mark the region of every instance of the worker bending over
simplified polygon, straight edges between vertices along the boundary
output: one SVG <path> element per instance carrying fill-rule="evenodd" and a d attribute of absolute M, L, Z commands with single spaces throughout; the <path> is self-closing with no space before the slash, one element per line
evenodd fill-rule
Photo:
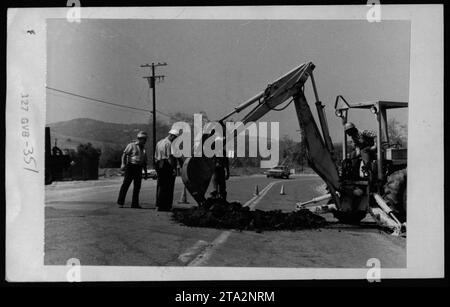
<path fill-rule="evenodd" d="M 368 130 L 358 130 L 353 123 L 349 122 L 345 124 L 345 131 L 348 136 L 350 136 L 354 144 L 356 150 L 353 158 L 360 157 L 363 162 L 363 170 L 366 172 L 370 172 L 370 163 L 375 159 L 376 153 L 377 148 L 375 139 L 376 137 L 376 133 L 372 131 Z"/>

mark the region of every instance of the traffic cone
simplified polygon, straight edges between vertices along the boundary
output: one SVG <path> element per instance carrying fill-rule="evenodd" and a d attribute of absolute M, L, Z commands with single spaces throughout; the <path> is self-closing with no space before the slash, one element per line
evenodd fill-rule
<path fill-rule="evenodd" d="M 188 200 L 187 202 L 187 197 L 186 188 L 184 185 L 183 189 L 180 199 L 178 202 L 180 204 L 189 204 Z"/>
<path fill-rule="evenodd" d="M 284 186 L 283 184 L 281 187 L 280 195 L 285 195 Z"/>
<path fill-rule="evenodd" d="M 255 196 L 259 195 L 259 188 L 257 184 L 255 188 L 255 193 L 254 194 Z"/>

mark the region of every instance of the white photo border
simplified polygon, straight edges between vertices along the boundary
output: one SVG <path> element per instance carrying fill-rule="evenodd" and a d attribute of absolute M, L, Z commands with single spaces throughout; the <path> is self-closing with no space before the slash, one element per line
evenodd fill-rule
<path fill-rule="evenodd" d="M 70 8 L 28 8 L 8 10 L 7 33 L 7 77 L 5 174 L 6 178 L 6 280 L 11 281 L 67 281 L 68 266 L 44 265 L 44 236 L 45 226 L 44 203 L 44 129 L 46 120 L 46 18 L 67 18 Z M 443 110 L 443 5 L 382 5 L 382 20 L 407 20 L 411 23 L 409 105 L 408 128 L 408 164 L 412 166 L 408 170 L 408 210 L 407 269 L 381 269 L 381 278 L 439 278 L 444 276 L 444 167 Z M 308 268 L 185 267 L 80 266 L 81 281 L 119 281 L 218 280 L 267 280 L 338 279 L 366 279 L 368 269 Z M 81 18 L 98 19 L 277 19 L 304 20 L 365 20 L 370 6 L 304 6 L 237 7 L 103 8 L 80 8 Z M 24 154 L 29 151 L 31 146 L 36 160 L 36 172 L 24 169 Z M 28 129 L 30 135 L 27 139 L 21 134 Z M 24 109 L 25 99 L 28 105 L 28 111 Z"/>

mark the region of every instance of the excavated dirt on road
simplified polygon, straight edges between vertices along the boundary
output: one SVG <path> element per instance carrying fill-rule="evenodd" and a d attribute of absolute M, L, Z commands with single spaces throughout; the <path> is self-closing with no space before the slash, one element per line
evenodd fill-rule
<path fill-rule="evenodd" d="M 174 209 L 172 217 L 175 221 L 179 222 L 188 226 L 217 228 L 226 229 L 251 230 L 259 231 L 268 230 L 292 230 L 309 229 L 322 227 L 327 224 L 326 220 L 322 217 L 317 215 L 306 209 L 294 212 L 284 213 L 280 210 L 266 211 L 256 210 L 251 212 L 249 207 L 243 207 L 240 203 L 236 202 L 230 203 L 226 201 L 211 198 L 207 200 L 205 205 L 201 207 L 195 207 L 187 209 Z"/>

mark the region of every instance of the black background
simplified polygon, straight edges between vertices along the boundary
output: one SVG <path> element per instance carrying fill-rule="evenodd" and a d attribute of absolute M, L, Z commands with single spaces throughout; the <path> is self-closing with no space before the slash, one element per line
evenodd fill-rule
<path fill-rule="evenodd" d="M 449 287 L 448 277 L 441 279 L 382 280 L 378 283 L 370 283 L 366 280 L 337 280 L 277 281 L 273 280 L 259 281 L 198 281 L 176 282 L 143 282 L 135 283 L 131 282 L 69 283 L 15 283 L 7 282 L 5 275 L 5 263 L 4 259 L 5 251 L 5 206 L 2 206 L 0 219 L 2 223 L 0 227 L 2 243 L 0 253 L 0 274 L 2 278 L 2 289 L 14 294 L 14 299 L 11 303 L 16 304 L 24 298 L 35 298 L 23 294 L 23 288 L 36 287 L 36 294 L 45 294 L 44 304 L 52 302 L 60 305 L 69 303 L 92 304 L 92 298 L 77 290 L 84 288 L 91 288 L 93 294 L 100 294 L 100 302 L 103 306 L 106 299 L 128 306 L 136 304 L 148 306 L 179 305 L 199 305 L 192 303 L 175 303 L 175 295 L 183 291 L 191 293 L 208 293 L 212 295 L 221 291 L 266 291 L 275 293 L 275 303 L 285 305 L 306 306 L 321 304 L 346 305 L 351 302 L 360 305 L 372 304 L 379 306 L 393 305 L 397 303 L 404 306 L 406 297 L 412 298 L 414 294 L 422 296 L 422 291 L 411 289 L 404 291 L 400 291 L 400 287 Z M 82 7 L 151 6 L 205 6 L 280 5 L 347 5 L 351 4 L 364 5 L 367 1 L 295 1 L 291 0 L 277 1 L 178 1 L 171 0 L 139 1 L 132 0 L 118 1 L 80 0 Z M 4 65 L 6 64 L 6 17 L 8 7 L 66 7 L 67 1 L 19 0 L 19 1 L 2 1 L 2 46 Z M 425 2 L 411 1 L 385 1 L 381 0 L 381 4 L 441 4 L 443 1 L 429 1 Z M 5 146 L 0 146 L 1 163 L 0 176 L 0 183 L 4 182 Z M 445 254 L 448 255 L 448 210 L 445 210 Z M 6 65 L 2 70 L 3 74 L 1 95 L 6 99 Z M 423 295 L 428 304 L 438 302 L 435 295 Z M 5 145 L 5 125 L 3 120 L 0 142 Z M 0 103 L 0 109 L 2 113 L 2 119 L 5 118 L 5 103 Z M 393 287 L 388 296 L 380 291 L 367 291 L 368 289 L 375 290 L 388 290 Z M 5 200 L 5 185 L 1 184 L 2 199 Z M 57 287 L 48 292 L 41 291 L 48 286 Z M 444 129 L 448 128 L 449 120 L 445 117 Z M 264 302 L 257 305 L 274 305 L 274 303 Z M 446 263 L 444 275 L 448 276 L 448 267 Z M 138 297 L 143 300 L 138 303 L 132 302 Z M 216 302 L 217 305 L 226 306 L 230 304 Z M 249 305 L 249 303 L 234 303 L 233 305 Z M 445 23 L 444 37 L 448 31 Z M 448 192 L 444 188 L 446 200 Z M 445 141 L 448 134 L 444 132 Z M 126 287 L 127 293 L 121 290 Z M 75 291 L 67 292 L 68 288 Z M 447 153 L 447 145 L 444 152 Z M 447 74 L 446 68 L 444 79 Z"/>

